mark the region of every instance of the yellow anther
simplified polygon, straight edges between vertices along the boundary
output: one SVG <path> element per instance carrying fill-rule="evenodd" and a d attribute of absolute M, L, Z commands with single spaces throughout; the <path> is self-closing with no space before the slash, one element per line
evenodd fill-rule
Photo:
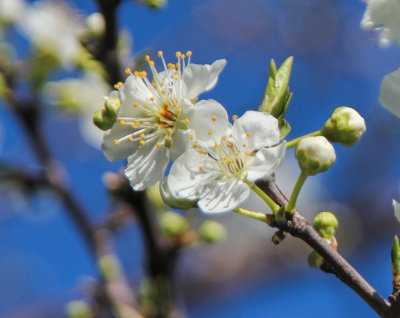
<path fill-rule="evenodd" d="M 136 123 L 130 123 L 131 128 L 135 128 Z"/>
<path fill-rule="evenodd" d="M 144 135 L 146 134 L 142 133 L 138 136 L 142 139 L 146 136 Z"/>
<path fill-rule="evenodd" d="M 167 65 L 168 69 L 175 69 L 175 65 L 172 63 L 168 63 Z"/>
<path fill-rule="evenodd" d="M 179 63 L 174 64 L 176 65 L 176 68 L 180 68 L 181 64 Z"/>
<path fill-rule="evenodd" d="M 123 84 L 122 82 L 119 82 L 115 84 L 114 87 L 115 89 L 119 89 Z"/>
<path fill-rule="evenodd" d="M 133 107 L 138 107 L 139 105 L 139 104 L 135 102 L 134 104 L 133 102 Z"/>
<path fill-rule="evenodd" d="M 140 146 L 142 146 L 146 143 L 145 142 L 144 140 L 140 140 L 139 142 Z"/>
<path fill-rule="evenodd" d="M 172 129 L 173 130 L 170 126 L 169 128 L 167 128 L 168 133 L 172 133 Z"/>
<path fill-rule="evenodd" d="M 158 51 L 158 53 L 157 53 L 159 57 L 163 56 L 163 51 Z"/>
<path fill-rule="evenodd" d="M 192 55 L 192 51 L 187 51 L 186 54 L 186 56 L 190 57 Z"/>
<path fill-rule="evenodd" d="M 224 140 L 224 142 L 227 138 L 228 137 L 224 135 L 223 137 L 222 135 L 222 140 Z"/>
<path fill-rule="evenodd" d="M 192 140 L 194 139 L 194 135 L 193 134 L 189 134 L 188 137 L 191 141 Z"/>
<path fill-rule="evenodd" d="M 150 84 L 154 87 L 156 87 L 156 83 L 154 82 L 153 82 Z"/>
<path fill-rule="evenodd" d="M 250 132 L 246 132 L 246 136 L 249 136 L 247 137 L 251 136 L 251 132 L 249 131 Z"/>
<path fill-rule="evenodd" d="M 182 113 L 182 108 L 179 108 L 176 110 L 178 114 Z"/>
<path fill-rule="evenodd" d="M 212 135 L 213 133 L 212 129 L 211 131 L 210 129 L 208 132 L 208 135 Z"/>
<path fill-rule="evenodd" d="M 248 156 L 252 155 L 251 154 L 251 152 L 249 151 L 245 151 L 245 154 Z"/>
<path fill-rule="evenodd" d="M 126 124 L 126 121 L 124 120 L 120 120 L 119 124 L 120 122 L 120 126 L 121 124 L 122 126 Z"/>
<path fill-rule="evenodd" d="M 216 121 L 217 119 L 218 118 L 214 115 L 211 117 L 212 121 Z"/>
<path fill-rule="evenodd" d="M 183 54 L 179 51 L 176 52 L 176 57 L 178 57 L 178 58 Z"/>
<path fill-rule="evenodd" d="M 185 55 L 183 54 L 181 54 L 180 58 L 183 59 L 185 58 Z"/>
<path fill-rule="evenodd" d="M 190 121 L 187 117 L 184 121 L 184 124 L 187 125 L 191 122 Z"/>
<path fill-rule="evenodd" d="M 178 79 L 178 77 L 175 76 L 174 79 L 176 82 Z"/>
<path fill-rule="evenodd" d="M 200 171 L 204 169 L 204 165 L 202 163 L 199 167 L 199 169 Z"/>
<path fill-rule="evenodd" d="M 134 71 L 134 73 L 132 73 L 136 76 L 139 76 L 139 72 L 138 71 Z"/>
<path fill-rule="evenodd" d="M 145 71 L 141 71 L 140 74 L 141 77 L 146 77 L 147 76 L 147 72 Z"/>
<path fill-rule="evenodd" d="M 162 146 L 161 142 L 157 142 L 156 145 L 157 148 L 160 148 Z"/>
<path fill-rule="evenodd" d="M 227 164 L 232 164 L 233 162 L 234 161 L 230 158 L 228 159 L 227 160 Z"/>
<path fill-rule="evenodd" d="M 119 143 L 120 142 L 116 139 L 114 139 L 113 142 L 114 145 L 118 145 Z"/>
<path fill-rule="evenodd" d="M 232 118 L 234 120 L 235 120 L 239 117 L 237 115 L 233 115 Z"/>
<path fill-rule="evenodd" d="M 150 66 L 154 66 L 155 64 L 155 62 L 151 60 L 149 60 L 148 63 Z"/>
<path fill-rule="evenodd" d="M 125 70 L 126 75 L 127 74 L 130 74 L 131 72 L 131 70 L 128 66 Z"/>
<path fill-rule="evenodd" d="M 196 141 L 193 145 L 194 148 L 197 148 L 199 146 L 197 142 Z"/>
<path fill-rule="evenodd" d="M 145 126 L 149 127 L 151 125 L 148 121 L 145 125 Z"/>
<path fill-rule="evenodd" d="M 161 93 L 164 94 L 166 93 L 166 89 L 165 88 L 161 90 Z"/>
<path fill-rule="evenodd" d="M 145 60 L 148 61 L 150 60 L 150 56 L 149 55 L 145 55 Z"/>
<path fill-rule="evenodd" d="M 154 101 L 155 98 L 153 96 L 149 98 L 150 101 Z"/>
<path fill-rule="evenodd" d="M 166 136 L 166 139 L 169 143 L 172 139 L 172 137 L 170 136 Z"/>
<path fill-rule="evenodd" d="M 128 138 L 129 141 L 133 141 L 134 139 L 132 135 L 131 134 Z"/>
<path fill-rule="evenodd" d="M 201 148 L 197 151 L 201 154 L 207 154 L 207 151 Z"/>

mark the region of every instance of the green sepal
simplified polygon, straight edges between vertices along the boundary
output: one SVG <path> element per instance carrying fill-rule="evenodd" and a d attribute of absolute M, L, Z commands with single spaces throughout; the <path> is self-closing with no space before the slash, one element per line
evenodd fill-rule
<path fill-rule="evenodd" d="M 99 128 L 104 131 L 105 131 L 111 128 L 113 125 L 115 121 L 115 117 L 111 118 L 107 116 L 106 115 L 106 110 L 102 109 L 104 110 L 99 110 L 95 112 L 93 119 L 93 123 Z"/>
<path fill-rule="evenodd" d="M 105 102 L 105 109 L 106 113 L 105 115 L 111 119 L 115 118 L 117 115 L 118 111 L 120 107 L 120 102 L 119 98 L 115 97 L 109 97 Z"/>
<path fill-rule="evenodd" d="M 395 276 L 399 275 L 400 273 L 400 250 L 399 241 L 397 235 L 394 238 L 393 245 L 391 251 L 391 265 L 392 275 Z"/>
<path fill-rule="evenodd" d="M 280 137 L 280 139 L 284 139 L 289 133 L 291 131 L 291 127 L 288 122 L 284 119 L 281 119 L 279 123 Z"/>

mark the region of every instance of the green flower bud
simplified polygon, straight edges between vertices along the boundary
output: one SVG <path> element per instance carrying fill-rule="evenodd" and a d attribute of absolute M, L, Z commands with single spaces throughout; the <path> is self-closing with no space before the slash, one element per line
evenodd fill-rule
<path fill-rule="evenodd" d="M 101 271 L 107 280 L 111 280 L 119 276 L 120 274 L 120 266 L 119 262 L 114 256 L 110 255 L 106 255 L 106 256 L 101 257 L 99 261 L 99 266 Z"/>
<path fill-rule="evenodd" d="M 344 106 L 336 108 L 331 117 L 325 124 L 321 131 L 321 134 L 326 137 L 329 141 L 333 142 L 337 142 L 345 146 L 352 146 L 357 143 L 362 135 L 366 129 L 365 121 L 364 120 L 357 111 L 349 107 Z"/>
<path fill-rule="evenodd" d="M 111 117 L 105 116 L 105 110 L 99 110 L 95 112 L 93 119 L 93 123 L 99 128 L 104 131 L 105 131 L 111 128 L 113 125 L 115 121 L 113 117 L 113 119 L 109 118 Z"/>
<path fill-rule="evenodd" d="M 312 251 L 308 256 L 308 263 L 310 267 L 316 268 L 320 268 L 324 261 L 324 260 L 316 251 Z"/>
<path fill-rule="evenodd" d="M 295 155 L 298 160 L 299 165 L 301 169 L 305 171 L 309 175 L 314 175 L 325 171 L 335 162 L 336 158 L 335 152 L 333 147 L 324 136 L 316 136 L 314 137 L 307 137 L 302 139 L 296 148 Z"/>
<path fill-rule="evenodd" d="M 189 226 L 188 221 L 181 215 L 177 213 L 170 211 L 163 213 L 160 217 L 160 226 L 164 233 L 170 236 L 175 236 L 183 234 L 188 228 Z"/>
<path fill-rule="evenodd" d="M 324 238 L 328 240 L 331 240 L 335 233 L 335 231 L 338 226 L 338 221 L 334 214 L 330 212 L 319 212 L 315 217 L 313 222 L 313 226 L 318 233 Z"/>
<path fill-rule="evenodd" d="M 391 251 L 391 269 L 393 280 L 393 285 L 398 291 L 400 288 L 400 248 L 398 238 L 399 237 L 395 236 L 394 239 L 393 245 Z"/>
<path fill-rule="evenodd" d="M 174 209 L 178 209 L 185 210 L 196 207 L 197 205 L 197 200 L 191 200 L 184 198 L 177 198 L 173 196 L 168 187 L 166 180 L 164 180 L 160 185 L 160 190 L 161 196 L 165 204 Z"/>
<path fill-rule="evenodd" d="M 198 232 L 200 239 L 208 243 L 214 243 L 218 242 L 222 240 L 226 237 L 226 231 L 223 225 L 218 222 L 211 220 L 205 220 L 201 225 L 198 230 Z"/>
<path fill-rule="evenodd" d="M 90 307 L 86 302 L 82 301 L 72 301 L 67 304 L 66 309 L 66 313 L 68 318 L 92 318 L 93 316 L 92 311 Z"/>
<path fill-rule="evenodd" d="M 167 1 L 168 0 L 144 0 L 144 3 L 150 7 L 153 8 L 157 9 L 161 8 L 166 5 Z"/>

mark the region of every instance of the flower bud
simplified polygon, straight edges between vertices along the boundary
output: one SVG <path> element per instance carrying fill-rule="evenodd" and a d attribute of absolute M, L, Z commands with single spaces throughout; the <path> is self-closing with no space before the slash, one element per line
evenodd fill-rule
<path fill-rule="evenodd" d="M 226 231 L 224 227 L 218 222 L 211 220 L 205 220 L 201 225 L 198 230 L 199 235 L 200 239 L 208 243 L 214 243 L 218 242 L 222 240 L 226 237 Z"/>
<path fill-rule="evenodd" d="M 321 131 L 321 134 L 326 137 L 329 141 L 333 142 L 337 142 L 345 146 L 352 146 L 357 143 L 362 135 L 366 129 L 365 121 L 364 120 L 357 111 L 349 107 L 343 106 L 335 109 L 331 117 L 325 124 Z"/>
<path fill-rule="evenodd" d="M 114 256 L 110 255 L 106 255 L 106 256 L 101 257 L 99 261 L 99 267 L 101 271 L 107 280 L 111 280 L 119 276 L 120 272 L 120 266 L 119 262 Z"/>
<path fill-rule="evenodd" d="M 184 217 L 177 213 L 170 211 L 166 212 L 164 212 L 160 217 L 160 226 L 163 231 L 166 235 L 173 236 L 180 235 L 182 234 L 188 229 L 189 225 L 187 221 Z"/>
<path fill-rule="evenodd" d="M 197 205 L 197 200 L 191 200 L 184 198 L 178 198 L 174 197 L 168 187 L 166 180 L 163 180 L 160 185 L 160 190 L 161 196 L 165 204 L 172 208 L 177 209 L 185 210 L 196 207 Z"/>
<path fill-rule="evenodd" d="M 66 309 L 66 313 L 68 318 L 92 318 L 93 316 L 91 309 L 87 303 L 83 301 L 72 301 L 67 304 Z"/>
<path fill-rule="evenodd" d="M 324 260 L 316 251 L 312 251 L 308 256 L 308 263 L 310 267 L 316 268 L 320 268 L 324 261 Z"/>
<path fill-rule="evenodd" d="M 313 226 L 318 233 L 324 238 L 328 240 L 331 240 L 335 233 L 335 231 L 338 226 L 338 221 L 334 214 L 326 211 L 327 212 L 321 212 L 316 215 L 313 222 Z"/>
<path fill-rule="evenodd" d="M 335 162 L 336 158 L 335 152 L 333 147 L 324 136 L 316 136 L 314 137 L 307 137 L 302 139 L 299 143 L 295 151 L 295 155 L 298 160 L 299 165 L 301 169 L 305 171 L 309 175 L 314 175 L 318 173 L 326 171 L 331 165 Z"/>
<path fill-rule="evenodd" d="M 86 26 L 90 33 L 97 37 L 99 37 L 103 35 L 105 31 L 105 21 L 104 17 L 101 13 L 97 12 L 95 12 L 91 14 L 86 18 Z"/>

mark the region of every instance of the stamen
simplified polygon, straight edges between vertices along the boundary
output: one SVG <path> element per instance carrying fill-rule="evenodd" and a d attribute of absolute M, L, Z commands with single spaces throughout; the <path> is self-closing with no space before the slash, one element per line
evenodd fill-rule
<path fill-rule="evenodd" d="M 166 136 L 166 139 L 169 143 L 172 139 L 172 137 L 170 136 Z"/>
<path fill-rule="evenodd" d="M 139 141 L 140 146 L 142 146 L 146 143 L 145 142 L 143 139 Z"/>
<path fill-rule="evenodd" d="M 184 124 L 187 125 L 191 122 L 190 121 L 187 117 L 184 121 Z"/>
<path fill-rule="evenodd" d="M 189 134 L 188 137 L 191 141 L 192 140 L 194 139 L 194 135 L 193 134 Z"/>
<path fill-rule="evenodd" d="M 119 89 L 123 84 L 122 82 L 119 82 L 115 84 L 114 87 L 115 89 Z"/>
<path fill-rule="evenodd" d="M 197 151 L 201 154 L 207 154 L 208 152 L 204 149 L 201 148 Z"/>
<path fill-rule="evenodd" d="M 157 142 L 156 145 L 157 148 L 160 148 L 162 146 L 161 142 Z"/>
<path fill-rule="evenodd" d="M 128 66 L 125 70 L 126 75 L 127 74 L 131 74 L 131 70 Z"/>
<path fill-rule="evenodd" d="M 114 145 L 118 145 L 119 143 L 120 142 L 116 139 L 114 139 L 113 142 Z"/>
<path fill-rule="evenodd" d="M 199 169 L 201 172 L 204 168 L 204 166 L 202 163 L 199 167 Z"/>
<path fill-rule="evenodd" d="M 158 53 L 157 53 L 159 57 L 163 56 L 163 51 L 158 51 Z"/>
<path fill-rule="evenodd" d="M 139 105 L 139 104 L 135 102 L 134 104 L 133 102 L 133 107 L 138 107 Z"/>
<path fill-rule="evenodd" d="M 128 138 L 129 141 L 134 141 L 134 139 L 132 135 L 131 134 Z"/>
<path fill-rule="evenodd" d="M 251 132 L 247 132 L 246 135 L 247 137 L 251 136 Z"/>
<path fill-rule="evenodd" d="M 126 123 L 126 121 L 124 120 L 120 120 L 119 124 L 120 122 L 120 125 L 124 126 Z"/>
<path fill-rule="evenodd" d="M 212 129 L 211 131 L 210 129 L 208 132 L 208 135 L 212 135 L 213 133 Z"/>
<path fill-rule="evenodd" d="M 214 115 L 211 117 L 212 121 L 216 121 L 217 119 L 218 118 Z"/>
<path fill-rule="evenodd" d="M 237 115 L 233 115 L 232 118 L 234 120 L 235 120 L 239 117 Z"/>

